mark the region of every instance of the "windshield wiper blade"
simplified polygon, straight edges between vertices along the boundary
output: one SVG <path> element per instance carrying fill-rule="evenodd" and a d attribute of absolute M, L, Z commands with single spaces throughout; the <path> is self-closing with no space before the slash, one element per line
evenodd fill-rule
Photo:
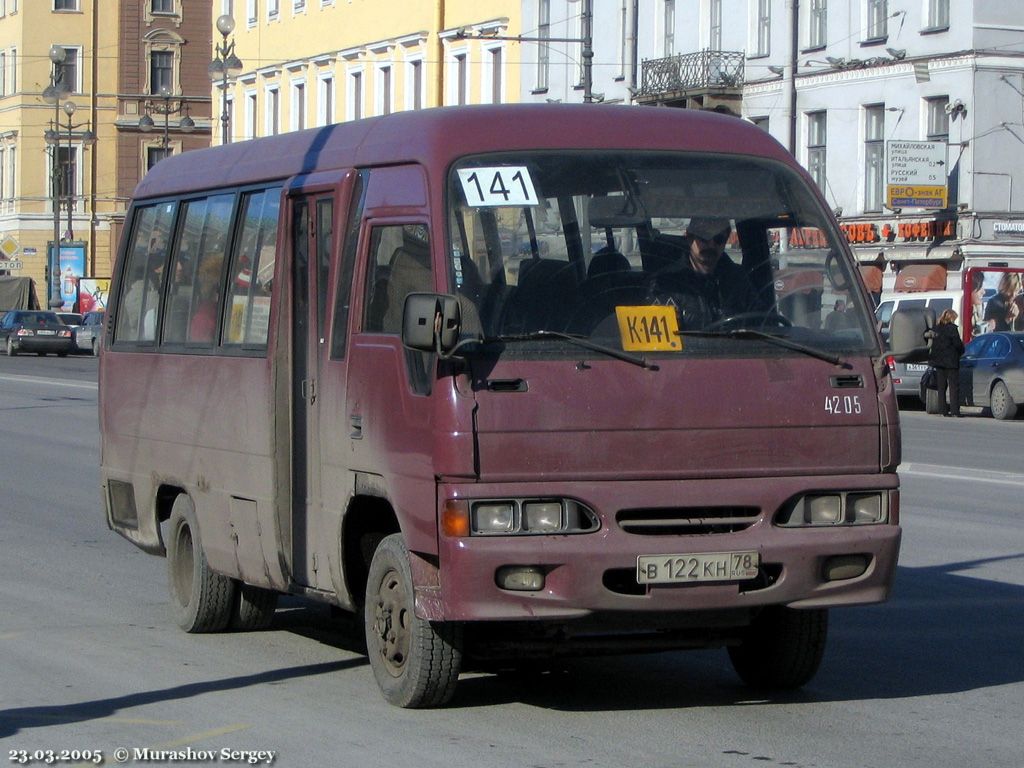
<path fill-rule="evenodd" d="M 781 336 L 751 329 L 737 329 L 725 331 L 679 331 L 679 336 L 706 338 L 756 339 L 788 349 L 846 368 L 852 367 L 842 357 L 793 341 Z"/>
<path fill-rule="evenodd" d="M 501 334 L 480 339 L 483 343 L 532 341 L 554 339 L 561 340 L 588 350 L 600 353 L 613 358 L 650 370 L 660 370 L 657 365 L 649 362 L 642 356 L 633 355 L 616 349 L 592 342 L 585 337 L 578 335 L 549 330 L 540 330 L 516 334 Z"/>

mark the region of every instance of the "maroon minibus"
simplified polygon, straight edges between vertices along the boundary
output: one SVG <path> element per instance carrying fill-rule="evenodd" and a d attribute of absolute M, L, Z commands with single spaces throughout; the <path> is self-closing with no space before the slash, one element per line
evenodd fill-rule
<path fill-rule="evenodd" d="M 195 632 L 266 628 L 282 592 L 304 596 L 362 615 L 370 664 L 387 701 L 403 707 L 438 706 L 451 700 L 460 673 L 584 653 L 724 647 L 741 679 L 753 686 L 792 688 L 810 681 L 823 657 L 829 607 L 883 601 L 892 586 L 899 546 L 899 427 L 893 388 L 864 286 L 843 235 L 809 177 L 771 136 L 741 119 L 697 111 L 601 105 L 504 105 L 431 109 L 345 123 L 173 156 L 156 164 L 135 190 L 117 257 L 100 366 L 101 480 L 109 526 L 146 551 L 167 557 L 172 608 L 182 629 Z M 827 328 L 823 316 L 840 299 L 849 307 L 843 323 Z"/>

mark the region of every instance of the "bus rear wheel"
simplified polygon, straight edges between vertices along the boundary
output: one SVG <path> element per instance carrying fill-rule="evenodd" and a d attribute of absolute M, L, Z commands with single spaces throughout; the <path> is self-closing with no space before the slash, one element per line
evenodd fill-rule
<path fill-rule="evenodd" d="M 265 629 L 270 626 L 277 606 L 278 594 L 274 591 L 242 583 L 236 582 L 235 590 L 236 594 L 232 609 L 230 624 L 231 629 L 243 631 L 253 631 Z"/>
<path fill-rule="evenodd" d="M 368 656 L 376 680 L 386 700 L 393 705 L 408 708 L 422 708 L 442 706 L 448 702 L 454 693 L 461 665 L 461 627 L 453 624 L 435 624 L 416 617 L 414 609 L 414 595 L 408 551 L 400 534 L 392 534 L 382 540 L 373 555 L 369 571 L 364 610 L 364 626 Z"/>
<path fill-rule="evenodd" d="M 827 639 L 827 609 L 798 610 L 774 605 L 762 611 L 747 630 L 741 644 L 727 649 L 733 666 L 740 678 L 750 687 L 787 690 L 800 688 L 812 679 L 820 666 Z"/>
<path fill-rule="evenodd" d="M 230 578 L 214 572 L 209 568 L 202 545 L 199 528 L 193 504 L 187 495 L 181 494 L 175 499 L 169 522 L 169 533 L 167 549 L 168 577 L 172 609 L 176 623 L 187 632 L 194 633 L 218 632 L 226 629 L 232 617 L 235 585 Z"/>

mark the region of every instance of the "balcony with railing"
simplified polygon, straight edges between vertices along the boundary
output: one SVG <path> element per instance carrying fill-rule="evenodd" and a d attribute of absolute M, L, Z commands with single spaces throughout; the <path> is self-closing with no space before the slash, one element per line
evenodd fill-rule
<path fill-rule="evenodd" d="M 645 59 L 642 63 L 641 85 L 636 95 L 636 102 L 710 108 L 719 104 L 738 101 L 741 96 L 744 79 L 745 54 L 741 51 L 702 50 L 698 52 L 675 55 L 658 59 Z"/>

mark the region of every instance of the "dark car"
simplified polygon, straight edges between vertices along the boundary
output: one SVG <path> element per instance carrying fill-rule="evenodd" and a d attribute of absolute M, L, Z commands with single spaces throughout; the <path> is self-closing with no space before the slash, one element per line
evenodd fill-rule
<path fill-rule="evenodd" d="M 105 314 L 103 310 L 85 312 L 81 325 L 76 329 L 75 337 L 77 350 L 90 352 L 94 355 L 98 354 L 101 333 L 102 333 Z"/>
<path fill-rule="evenodd" d="M 1016 417 L 1024 400 L 1024 333 L 990 332 L 976 337 L 967 345 L 960 361 L 960 397 L 965 404 L 988 408 L 995 419 L 1008 420 Z"/>
<path fill-rule="evenodd" d="M 63 357 L 74 349 L 73 331 L 53 311 L 9 310 L 0 320 L 0 343 L 3 343 L 8 356 L 14 356 L 21 352 L 34 352 L 42 357 L 51 352 Z"/>
<path fill-rule="evenodd" d="M 83 320 L 83 315 L 79 313 L 59 311 L 54 310 L 60 320 L 72 329 L 72 351 L 78 350 L 77 341 L 77 334 L 80 326 Z"/>

